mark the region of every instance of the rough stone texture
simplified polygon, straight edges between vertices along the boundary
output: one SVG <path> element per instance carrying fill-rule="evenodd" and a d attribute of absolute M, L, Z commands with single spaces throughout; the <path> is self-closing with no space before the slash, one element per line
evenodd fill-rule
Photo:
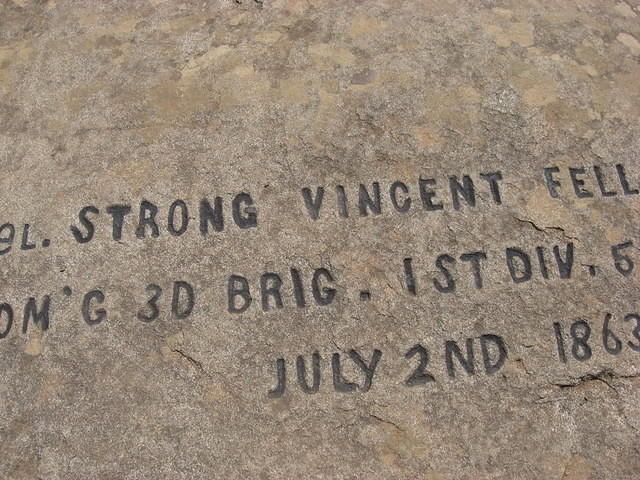
<path fill-rule="evenodd" d="M 640 182 L 640 3 L 636 1 L 324 1 L 320 0 L 87 2 L 13 0 L 0 3 L 0 223 L 11 222 L 17 230 L 12 249 L 0 257 L 0 301 L 14 308 L 14 325 L 0 342 L 0 478 L 13 479 L 258 479 L 309 478 L 354 479 L 637 479 L 640 473 L 639 352 L 634 351 L 633 319 L 624 316 L 640 309 L 637 271 L 621 276 L 611 259 L 611 245 L 633 241 L 623 252 L 640 264 L 639 196 L 629 195 L 576 197 L 567 168 L 585 166 L 587 189 L 598 193 L 591 166 L 600 165 L 615 186 L 615 164 L 624 164 L 631 189 Z M 505 248 L 517 246 L 534 256 L 535 245 L 564 248 L 570 241 L 575 245 L 575 261 L 570 279 L 542 278 L 535 263 L 532 281 L 513 283 L 504 262 Z M 331 378 L 331 353 L 341 353 L 345 378 L 362 385 L 362 375 L 347 353 L 355 348 L 368 363 L 375 348 L 383 352 L 370 391 L 335 392 Z M 465 338 L 474 338 L 477 374 L 447 375 L 444 341 L 455 340 L 464 352 Z M 323 379 L 318 394 L 304 394 L 295 383 L 295 357 L 320 352 Z M 202 236 L 198 229 L 198 201 L 218 195 L 225 199 L 225 230 Z M 500 371 L 486 375 L 477 339 L 485 333 L 503 337 L 509 354 Z M 248 277 L 255 301 L 243 315 L 227 312 L 227 281 L 231 273 Z M 285 292 L 283 309 L 262 312 L 258 284 L 263 272 L 280 272 Z M 452 209 L 446 178 L 468 174 L 477 183 L 477 206 Z M 317 267 L 330 269 L 338 292 L 332 305 L 317 306 L 306 284 Z M 250 192 L 258 213 L 258 228 L 238 229 L 227 207 L 238 192 Z M 432 382 L 408 388 L 404 383 L 418 359 L 403 356 L 417 342 L 429 348 Z M 188 281 L 196 290 L 196 306 L 186 319 L 169 313 L 174 280 Z M 159 207 L 160 237 L 135 237 L 139 204 L 144 198 Z M 570 327 L 579 317 L 590 324 L 592 357 L 582 362 L 572 357 Z M 382 215 L 357 215 L 357 188 L 375 182 L 383 188 Z M 95 239 L 80 245 L 69 231 L 83 206 L 98 206 Z M 30 296 L 40 302 L 45 294 L 52 298 L 48 331 L 31 322 L 22 333 L 23 309 Z M 84 293 L 96 289 L 104 292 L 108 319 L 89 327 L 80 312 Z M 192 220 L 184 236 L 170 236 L 165 225 L 168 208 L 175 199 L 186 200 Z M 455 258 L 456 292 L 438 293 L 432 279 L 444 279 L 434 260 L 445 252 Z M 393 211 L 386 191 L 396 179 L 408 183 L 414 204 L 407 214 Z M 144 287 L 151 283 L 163 286 L 159 318 L 147 324 L 136 319 L 149 296 Z M 418 193 L 418 178 L 435 178 L 442 211 L 423 211 Z M 107 205 L 131 203 L 120 242 L 112 240 Z M 311 220 L 302 200 L 301 188 L 327 188 L 319 220 Z M 486 251 L 482 288 L 478 290 L 461 253 Z M 270 398 L 277 358 L 285 358 L 289 384 L 284 396 Z M 289 268 L 299 268 L 305 279 L 306 308 L 294 306 Z M 624 346 L 618 356 L 606 352 L 601 339 L 605 313 L 611 312 L 610 328 Z M 502 171 L 502 205 L 495 205 L 479 173 Z M 550 197 L 541 171 L 558 166 L 561 198 Z M 336 208 L 334 185 L 346 186 L 351 216 L 341 219 Z M 412 258 L 418 293 L 408 294 L 402 268 L 404 258 Z M 552 323 L 562 324 L 568 361 L 560 363 Z M 18 248 L 25 222 L 35 249 Z"/>

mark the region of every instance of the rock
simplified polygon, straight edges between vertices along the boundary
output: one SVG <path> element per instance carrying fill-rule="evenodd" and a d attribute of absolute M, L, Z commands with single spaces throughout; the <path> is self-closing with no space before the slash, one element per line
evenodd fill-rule
<path fill-rule="evenodd" d="M 640 470 L 640 284 L 640 160 L 640 42 L 639 5 L 633 1 L 419 1 L 255 0 L 112 2 L 9 0 L 0 4 L 0 363 L 0 478 L 13 479 L 432 479 L 636 479 Z"/>

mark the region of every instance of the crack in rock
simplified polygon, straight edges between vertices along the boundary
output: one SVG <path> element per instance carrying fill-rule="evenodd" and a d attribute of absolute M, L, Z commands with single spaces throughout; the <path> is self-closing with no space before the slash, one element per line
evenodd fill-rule
<path fill-rule="evenodd" d="M 570 389 L 592 382 L 601 382 L 618 394 L 617 389 L 612 385 L 611 381 L 621 379 L 629 379 L 640 378 L 640 373 L 626 375 L 618 374 L 608 369 L 604 369 L 592 374 L 588 374 L 578 377 L 574 377 L 567 380 L 559 380 L 552 383 L 561 389 Z"/>
<path fill-rule="evenodd" d="M 548 233 L 549 230 L 556 231 L 566 238 L 572 240 L 580 242 L 580 239 L 576 237 L 567 234 L 564 228 L 556 226 L 539 226 L 531 220 L 525 219 L 520 218 L 516 216 L 512 217 L 519 222 L 524 223 L 531 225 L 534 229 L 543 233 Z"/>
<path fill-rule="evenodd" d="M 176 353 L 191 363 L 193 366 L 204 374 L 208 376 L 210 376 L 209 375 L 204 368 L 201 362 L 195 359 L 191 356 L 183 351 L 179 349 L 172 349 L 171 352 Z"/>

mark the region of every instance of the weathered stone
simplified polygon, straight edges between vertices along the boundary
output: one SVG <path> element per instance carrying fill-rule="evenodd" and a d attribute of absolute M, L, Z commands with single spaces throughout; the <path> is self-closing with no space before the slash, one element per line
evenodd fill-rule
<path fill-rule="evenodd" d="M 640 233 L 640 4 L 636 1 L 370 1 L 290 0 L 98 2 L 8 0 L 0 4 L 0 363 L 0 477 L 10 479 L 259 479 L 310 478 L 355 479 L 637 479 L 640 471 L 640 293 L 638 280 Z"/>

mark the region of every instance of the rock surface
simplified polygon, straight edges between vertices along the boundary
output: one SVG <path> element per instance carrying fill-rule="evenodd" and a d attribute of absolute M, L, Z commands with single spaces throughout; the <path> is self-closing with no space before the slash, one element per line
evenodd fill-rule
<path fill-rule="evenodd" d="M 640 193 L 640 3 L 636 1 L 353 1 L 291 0 L 96 2 L 8 0 L 0 3 L 0 364 L 0 478 L 12 479 L 491 479 L 637 479 L 640 471 L 640 284 Z"/>

